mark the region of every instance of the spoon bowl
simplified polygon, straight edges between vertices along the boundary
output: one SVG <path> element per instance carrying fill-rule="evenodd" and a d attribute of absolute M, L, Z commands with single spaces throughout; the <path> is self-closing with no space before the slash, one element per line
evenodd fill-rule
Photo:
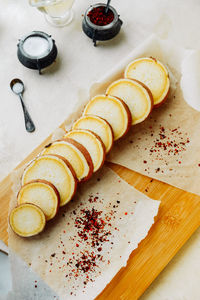
<path fill-rule="evenodd" d="M 24 85 L 22 81 L 20 79 L 16 78 L 17 79 L 13 79 L 10 83 L 10 87 L 14 93 L 18 95 L 18 94 L 22 94 L 24 91 Z"/>

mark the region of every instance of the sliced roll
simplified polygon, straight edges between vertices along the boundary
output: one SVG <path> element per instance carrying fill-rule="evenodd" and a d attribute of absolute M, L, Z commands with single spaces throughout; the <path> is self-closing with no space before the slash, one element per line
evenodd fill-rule
<path fill-rule="evenodd" d="M 106 91 L 106 94 L 118 97 L 124 101 L 127 105 L 128 106 L 132 116 L 132 125 L 138 124 L 139 123 L 145 120 L 149 115 L 153 107 L 153 98 L 151 93 L 150 90 L 141 83 L 135 80 L 127 79 L 120 79 L 110 84 Z"/>
<path fill-rule="evenodd" d="M 14 232 L 20 236 L 25 237 L 30 237 L 38 234 L 43 231 L 46 223 L 46 220 L 44 212 L 37 206 L 33 204 L 27 203 L 18 206 L 12 210 L 9 216 L 9 222 L 11 227 Z"/>
<path fill-rule="evenodd" d="M 98 116 L 90 115 L 86 115 L 88 116 L 84 116 L 79 119 L 74 123 L 72 128 L 73 130 L 80 129 L 86 129 L 90 130 L 99 136 L 104 144 L 106 151 L 106 153 L 108 153 L 113 145 L 114 137 L 112 129 L 109 123 L 105 120 Z"/>
<path fill-rule="evenodd" d="M 131 125 L 132 120 L 130 111 L 127 105 L 121 100 L 115 97 L 103 95 L 97 95 L 89 101 L 89 102 L 85 108 L 83 115 L 95 115 L 100 117 L 104 119 L 111 125 L 114 135 L 114 140 L 116 140 L 120 138 L 125 135 L 128 131 Z"/>
<path fill-rule="evenodd" d="M 167 69 L 161 62 L 154 58 L 150 58 L 146 57 L 147 58 L 140 58 L 133 61 L 126 67 L 125 72 L 125 77 L 127 78 L 134 79 L 138 80 L 142 82 L 151 90 L 153 97 L 154 102 L 154 106 L 158 106 L 166 100 L 169 92 L 170 85 L 169 74 Z"/>
<path fill-rule="evenodd" d="M 93 164 L 94 168 L 94 172 L 95 172 L 103 165 L 105 158 L 105 148 L 103 143 L 100 138 L 94 133 L 88 130 L 80 129 L 76 129 L 78 130 L 69 131 L 64 137 L 70 138 L 73 139 L 83 145 L 88 151 L 92 159 Z"/>
<path fill-rule="evenodd" d="M 53 184 L 45 180 L 35 180 L 33 181 L 28 183 L 21 187 L 17 197 L 17 201 L 19 205 L 25 203 L 31 203 L 36 205 L 41 208 L 45 215 L 47 221 L 53 218 L 54 218 L 58 211 L 60 202 L 60 197 L 59 193 Z"/>
<path fill-rule="evenodd" d="M 64 140 L 56 141 L 46 146 L 42 153 L 43 155 L 48 154 L 55 154 L 60 155 L 69 161 L 75 172 L 78 180 L 81 181 L 85 181 L 89 179 L 92 175 L 93 173 L 93 163 L 90 155 L 86 148 L 75 140 L 68 138 Z"/>
<path fill-rule="evenodd" d="M 49 155 L 43 155 L 35 158 L 26 168 L 23 174 L 22 179 L 22 185 L 23 185 L 33 180 L 42 179 L 46 180 L 53 184 L 57 189 L 60 195 L 60 206 L 62 206 L 69 202 L 75 193 L 77 185 L 77 181 L 75 173 L 69 162 L 61 156 L 57 155 L 47 154 Z"/>

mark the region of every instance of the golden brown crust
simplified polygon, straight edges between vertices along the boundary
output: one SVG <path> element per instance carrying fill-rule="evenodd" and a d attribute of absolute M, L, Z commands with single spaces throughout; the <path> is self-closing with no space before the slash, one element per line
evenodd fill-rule
<path fill-rule="evenodd" d="M 37 180 L 32 180 L 22 186 L 17 195 L 17 199 L 18 205 L 20 205 L 18 201 L 19 194 L 22 188 L 23 188 L 28 185 L 32 183 L 43 183 L 51 187 L 54 191 L 56 195 L 58 201 L 57 202 L 58 204 L 57 205 L 56 212 L 54 217 L 56 216 L 59 210 L 60 204 L 60 195 L 56 187 L 50 182 L 46 180 L 42 179 L 35 179 Z"/>
<path fill-rule="evenodd" d="M 75 172 L 72 166 L 71 165 L 63 156 L 55 154 L 48 154 L 48 156 L 54 156 L 59 158 L 62 159 L 70 170 L 74 178 L 75 188 L 74 187 L 74 192 L 71 197 L 71 200 L 75 194 L 77 187 L 78 180 Z"/>
<path fill-rule="evenodd" d="M 157 108 L 161 106 L 165 101 L 166 103 L 166 101 L 168 98 L 170 90 L 170 86 L 168 90 L 168 91 L 164 99 L 160 102 L 154 105 L 155 108 Z"/>
<path fill-rule="evenodd" d="M 104 122 L 105 120 L 105 124 L 106 122 L 109 127 L 111 131 L 112 135 L 112 142 L 111 146 L 109 150 L 106 154 L 108 154 L 112 148 L 114 143 L 114 133 L 112 128 L 109 122 L 103 118 L 99 116 L 96 116 L 99 118 L 103 120 Z M 89 114 L 88 116 L 90 116 Z"/>
<path fill-rule="evenodd" d="M 118 139 L 118 140 L 125 136 L 129 130 L 132 124 L 132 116 L 130 110 L 128 106 L 121 98 L 114 96 L 111 97 L 116 98 L 121 102 L 125 109 L 127 113 L 128 120 L 127 124 L 127 128 L 123 135 Z M 108 94 L 107 96 L 109 96 Z"/>
<path fill-rule="evenodd" d="M 103 157 L 102 162 L 98 169 L 99 170 L 103 165 L 105 161 L 106 153 L 106 151 L 104 143 L 103 144 L 102 140 L 97 134 L 90 130 L 83 129 L 83 130 L 87 131 L 91 133 L 95 136 L 98 141 L 99 139 L 99 143 L 100 142 L 103 149 Z M 78 129 L 81 130 L 82 130 L 82 129 Z"/>
<path fill-rule="evenodd" d="M 93 169 L 94 169 L 93 163 L 90 155 L 88 151 L 83 145 L 76 141 L 71 138 L 65 137 L 67 138 L 64 138 L 57 141 L 66 141 L 74 146 L 82 153 L 85 158 L 87 162 L 89 167 L 89 171 L 87 176 L 83 178 L 80 182 L 84 182 L 90 179 L 93 173 Z"/>
<path fill-rule="evenodd" d="M 166 96 L 161 100 L 163 101 L 158 102 L 160 103 L 154 104 L 155 109 L 156 108 L 157 108 L 163 104 L 167 99 L 169 95 L 170 89 L 170 83 L 169 86 Z M 153 59 L 156 63 L 158 62 L 156 58 L 152 57 L 149 58 Z M 167 76 L 170 81 L 168 70 L 167 72 Z M 165 68 L 166 70 L 166 67 L 162 64 Z M 159 63 L 161 63 L 160 61 Z"/>
<path fill-rule="evenodd" d="M 84 129 L 77 129 L 77 131 L 81 131 L 85 132 L 83 131 L 89 132 L 93 135 L 95 136 L 95 137 L 100 143 L 103 149 L 103 160 L 100 166 L 96 171 L 95 169 L 95 172 L 101 168 L 105 160 L 106 152 L 105 147 L 100 137 L 96 134 L 90 130 Z M 71 131 L 67 131 L 66 134 L 67 134 L 71 132 L 75 130 L 69 130 Z M 71 139 L 73 139 L 72 137 Z"/>
<path fill-rule="evenodd" d="M 102 162 L 98 169 L 99 170 L 102 166 L 104 163 L 106 154 L 106 150 L 104 144 L 101 139 L 97 134 L 90 130 L 83 129 L 79 129 L 77 130 L 83 131 L 87 131 L 93 134 L 95 137 L 100 143 L 103 149 L 103 157 Z M 96 169 L 95 173 L 97 171 Z"/>
<path fill-rule="evenodd" d="M 151 108 L 148 115 L 147 115 L 145 120 L 142 121 L 144 121 L 148 118 L 154 107 L 156 107 L 156 105 L 154 105 L 154 102 L 152 93 L 150 89 L 142 82 L 136 79 L 128 79 L 134 81 L 142 85 L 140 86 L 143 86 L 143 89 L 144 87 L 149 95 L 151 102 Z"/>
<path fill-rule="evenodd" d="M 66 164 L 72 173 L 72 174 L 74 178 L 74 191 L 71 197 L 71 199 L 73 198 L 76 192 L 78 183 L 78 178 L 77 180 L 76 174 L 70 163 L 66 160 L 63 156 L 55 154 L 49 154 L 47 155 L 57 156 L 57 157 L 62 159 Z M 69 201 L 66 203 L 67 204 Z"/>

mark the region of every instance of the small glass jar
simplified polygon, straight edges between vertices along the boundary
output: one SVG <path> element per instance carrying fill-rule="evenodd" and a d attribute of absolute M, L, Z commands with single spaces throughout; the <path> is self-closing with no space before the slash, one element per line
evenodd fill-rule
<path fill-rule="evenodd" d="M 53 26 L 60 27 L 66 26 L 66 25 L 70 24 L 73 19 L 73 12 L 72 8 L 74 1 L 75 0 L 29 0 L 30 5 L 37 8 L 43 13 L 47 22 Z"/>
<path fill-rule="evenodd" d="M 87 36 L 93 40 L 94 46 L 96 46 L 96 41 L 104 41 L 109 40 L 115 37 L 119 32 L 123 23 L 120 19 L 119 16 L 116 11 L 112 6 L 109 6 L 109 10 L 113 13 L 114 17 L 111 23 L 104 25 L 97 25 L 93 23 L 88 15 L 94 8 L 103 7 L 107 8 L 105 3 L 98 3 L 93 5 L 92 5 L 86 10 L 82 24 L 82 28 L 84 32 Z"/>

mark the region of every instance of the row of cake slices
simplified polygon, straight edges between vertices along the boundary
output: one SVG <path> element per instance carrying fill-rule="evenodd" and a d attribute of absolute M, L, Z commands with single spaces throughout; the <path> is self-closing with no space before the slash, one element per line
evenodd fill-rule
<path fill-rule="evenodd" d="M 146 119 L 154 106 L 160 105 L 167 97 L 169 90 L 169 78 L 168 71 L 162 63 L 153 58 L 142 58 L 132 62 L 125 68 L 125 75 L 122 79 L 112 82 L 108 87 L 105 95 L 98 95 L 91 99 L 85 108 L 82 117 L 73 124 L 71 131 L 67 132 L 63 139 L 54 142 L 46 146 L 40 155 L 35 158 L 26 168 L 22 177 L 22 187 L 18 194 L 17 200 L 18 206 L 12 210 L 9 218 L 12 229 L 21 236 L 32 236 L 42 231 L 47 221 L 55 217 L 60 206 L 63 206 L 70 201 L 75 193 L 78 182 L 86 181 L 91 177 L 93 173 L 100 169 L 104 162 L 106 154 L 113 147 L 113 142 L 124 136 L 128 131 L 131 125 L 138 124 Z"/>

